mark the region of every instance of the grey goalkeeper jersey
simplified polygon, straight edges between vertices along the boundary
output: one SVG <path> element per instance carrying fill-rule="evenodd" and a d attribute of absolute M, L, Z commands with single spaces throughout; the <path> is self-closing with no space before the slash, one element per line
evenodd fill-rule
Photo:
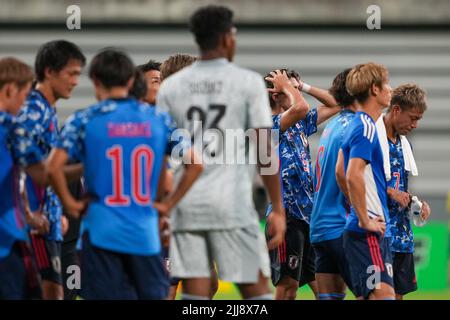
<path fill-rule="evenodd" d="M 267 92 L 262 78 L 258 73 L 238 67 L 224 59 L 217 59 L 208 61 L 198 61 L 166 79 L 161 85 L 157 99 L 157 105 L 171 114 L 178 125 L 193 137 L 193 144 L 198 154 L 203 154 L 204 170 L 199 178 L 178 205 L 172 212 L 172 228 L 177 231 L 190 230 L 228 229 L 247 226 L 258 222 L 252 198 L 252 182 L 255 170 L 256 149 L 253 142 L 248 143 L 244 137 L 251 136 L 251 128 L 272 128 L 271 112 Z M 182 173 L 180 168 L 175 168 L 175 183 L 177 183 Z M 245 155 L 253 156 L 253 161 L 246 160 Z"/>

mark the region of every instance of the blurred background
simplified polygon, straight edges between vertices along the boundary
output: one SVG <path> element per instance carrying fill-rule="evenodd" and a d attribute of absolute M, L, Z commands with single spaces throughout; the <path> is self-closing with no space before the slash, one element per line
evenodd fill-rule
<path fill-rule="evenodd" d="M 219 1 L 189 0 L 103 0 L 77 1 L 53 0 L 0 0 L 0 57 L 13 55 L 33 65 L 38 46 L 49 40 L 66 39 L 79 45 L 89 60 L 101 48 L 111 46 L 122 48 L 130 54 L 137 65 L 152 59 L 163 61 L 170 55 L 177 53 L 197 54 L 193 40 L 187 29 L 188 18 L 195 9 L 206 4 L 225 4 L 234 10 L 238 29 L 238 48 L 235 60 L 237 64 L 253 69 L 263 75 L 276 68 L 286 67 L 297 70 L 305 81 L 315 86 L 328 88 L 337 73 L 356 64 L 373 61 L 386 65 L 390 72 L 390 80 L 393 87 L 408 82 L 414 82 L 426 89 L 428 96 L 428 110 L 411 137 L 420 176 L 410 178 L 410 191 L 428 201 L 432 208 L 432 218 L 427 226 L 415 229 L 416 241 L 416 265 L 420 292 L 410 295 L 417 298 L 450 299 L 448 275 L 449 240 L 450 178 L 450 2 L 446 0 L 351 1 L 347 0 L 241 0 Z M 71 99 L 57 102 L 58 112 L 61 122 L 72 112 L 95 102 L 92 87 L 84 69 L 79 85 L 74 91 Z M 367 9 L 372 5 L 378 5 L 381 29 L 370 30 L 367 24 L 374 12 Z M 80 10 L 80 29 L 69 30 L 67 20 L 73 24 L 73 12 L 67 8 L 76 4 Z M 234 297 L 234 287 L 221 283 L 221 297 Z M 310 140 L 312 161 L 323 126 Z M 257 190 L 255 197 L 259 210 L 264 208 L 264 194 Z M 310 104 L 315 107 L 318 103 L 308 97 Z"/>

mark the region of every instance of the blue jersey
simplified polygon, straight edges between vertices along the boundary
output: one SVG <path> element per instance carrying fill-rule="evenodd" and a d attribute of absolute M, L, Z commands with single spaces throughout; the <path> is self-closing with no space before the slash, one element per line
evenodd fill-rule
<path fill-rule="evenodd" d="M 93 197 L 81 225 L 81 233 L 89 232 L 90 241 L 97 247 L 116 252 L 138 255 L 149 255 L 160 254 L 160 244 L 158 222 L 158 212 L 151 206 L 157 192 L 158 182 L 165 155 L 170 154 L 178 141 L 171 140 L 171 134 L 176 128 L 170 116 L 128 97 L 127 99 L 108 99 L 76 113 L 69 118 L 62 129 L 58 147 L 66 150 L 70 159 L 83 162 L 86 191 Z M 188 146 L 182 146 L 181 150 Z"/>
<path fill-rule="evenodd" d="M 308 139 L 306 139 L 317 131 L 317 109 L 313 109 L 308 112 L 306 117 L 295 124 L 283 132 L 280 132 L 279 150 L 281 181 L 283 204 L 287 214 L 297 219 L 303 220 L 308 223 L 310 218 L 314 193 L 313 189 L 311 160 Z M 282 114 L 273 116 L 273 129 L 280 130 L 280 122 Z M 271 211 L 271 206 L 266 210 L 268 215 Z"/>
<path fill-rule="evenodd" d="M 27 229 L 24 214 L 24 210 L 19 191 L 19 166 L 14 163 L 12 150 L 11 149 L 12 144 L 11 137 L 14 133 L 17 135 L 26 136 L 27 132 L 16 123 L 16 119 L 9 114 L 4 112 L 0 112 L 0 191 L 1 195 L 0 208 L 0 259 L 9 255 L 11 248 L 15 241 L 23 241 L 27 240 Z M 38 151 L 32 147 L 22 146 L 22 153 L 38 158 L 42 158 Z"/>
<path fill-rule="evenodd" d="M 55 108 L 52 107 L 39 90 L 32 90 L 28 96 L 24 106 L 19 113 L 17 117 L 19 122 L 29 133 L 28 137 L 18 136 L 14 136 L 14 152 L 16 156 L 16 161 L 21 165 L 26 166 L 35 164 L 43 160 L 35 157 L 31 154 L 22 152 L 25 146 L 31 147 L 39 149 L 40 153 L 46 158 L 56 143 L 58 135 L 58 122 Z M 50 232 L 45 236 L 49 240 L 62 241 L 61 219 L 62 211 L 62 205 L 51 187 L 41 187 L 37 185 L 28 176 L 27 181 L 27 190 L 31 211 L 42 211 L 47 217 L 50 223 Z"/>
<path fill-rule="evenodd" d="M 369 218 L 374 219 L 380 217 L 384 218 L 386 225 L 385 237 L 391 237 L 390 231 L 389 216 L 387 205 L 387 185 L 383 165 L 383 156 L 378 137 L 375 124 L 372 118 L 364 112 L 357 112 L 354 118 L 350 124 L 344 136 L 341 149 L 343 150 L 345 173 L 347 170 L 349 160 L 353 158 L 359 158 L 365 160 L 367 164 L 365 168 L 364 176 L 366 193 L 366 205 Z M 353 207 L 351 207 L 350 213 L 345 228 L 347 230 L 364 233 L 368 232 L 358 226 L 359 220 Z"/>
<path fill-rule="evenodd" d="M 324 130 L 319 142 L 314 177 L 315 194 L 310 226 L 310 238 L 312 243 L 335 239 L 339 238 L 343 232 L 349 209 L 347 202 L 336 181 L 335 175 L 335 171 L 338 155 L 343 139 L 344 134 L 349 124 L 354 117 L 355 113 L 350 110 L 342 110 L 338 116 L 329 122 Z"/>
<path fill-rule="evenodd" d="M 414 253 L 414 242 L 412 229 L 407 208 L 403 209 L 402 210 L 398 202 L 392 199 L 388 198 L 388 205 L 390 217 L 392 238 L 392 248 L 393 252 Z M 395 143 L 388 139 L 391 173 L 391 179 L 388 183 L 388 187 L 402 191 L 407 192 L 408 188 L 408 173 L 405 169 L 402 146 L 400 138 L 397 136 L 397 142 Z"/>

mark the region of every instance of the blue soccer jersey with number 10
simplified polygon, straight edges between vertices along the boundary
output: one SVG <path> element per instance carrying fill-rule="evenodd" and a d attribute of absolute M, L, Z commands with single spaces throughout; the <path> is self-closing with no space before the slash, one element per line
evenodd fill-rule
<path fill-rule="evenodd" d="M 58 147 L 66 150 L 71 160 L 78 160 L 83 163 L 86 188 L 93 199 L 90 203 L 87 213 L 82 222 L 81 233 L 88 232 L 91 241 L 96 247 L 117 252 L 136 255 L 152 255 L 160 253 L 160 244 L 158 226 L 158 212 L 151 206 L 157 192 L 158 182 L 164 157 L 171 153 L 178 141 L 171 141 L 171 134 L 176 128 L 171 116 L 132 99 L 107 99 L 82 111 L 77 112 L 67 120 L 62 130 Z"/>
<path fill-rule="evenodd" d="M 344 134 L 349 124 L 354 117 L 355 113 L 349 110 L 343 110 L 338 116 L 329 122 L 324 130 L 319 142 L 315 168 L 314 183 L 315 189 L 313 211 L 312 209 L 310 228 L 310 238 L 312 243 L 315 243 L 339 238 L 343 233 L 347 215 L 349 210 L 346 200 L 337 183 L 335 176 L 335 172 L 338 155 L 343 139 Z"/>

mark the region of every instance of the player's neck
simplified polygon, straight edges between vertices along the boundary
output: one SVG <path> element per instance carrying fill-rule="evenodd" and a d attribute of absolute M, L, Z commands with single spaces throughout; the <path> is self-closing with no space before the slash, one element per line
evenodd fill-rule
<path fill-rule="evenodd" d="M 207 51 L 202 51 L 200 55 L 200 60 L 205 61 L 223 58 L 227 58 L 225 53 L 221 50 L 209 50 Z"/>
<path fill-rule="evenodd" d="M 38 82 L 36 85 L 35 89 L 39 91 L 41 93 L 51 106 L 53 106 L 56 102 L 58 99 L 55 94 L 51 87 L 48 83 L 42 82 Z"/>
<path fill-rule="evenodd" d="M 382 109 L 380 105 L 375 101 L 369 98 L 369 100 L 362 104 L 361 105 L 360 110 L 366 113 L 371 117 L 374 122 L 376 122 L 380 116 L 382 112 Z"/>
<path fill-rule="evenodd" d="M 385 126 L 388 139 L 395 143 L 397 141 L 397 137 L 398 135 L 396 131 L 395 130 L 392 119 L 389 113 L 383 118 L 383 119 Z"/>
<path fill-rule="evenodd" d="M 0 99 L 0 112 L 4 112 L 8 113 L 9 112 L 7 108 L 5 107 L 1 101 Z"/>
<path fill-rule="evenodd" d="M 129 94 L 129 89 L 126 87 L 111 87 L 113 88 L 100 90 L 98 93 L 98 97 L 102 100 L 109 99 L 120 99 L 127 98 Z"/>
<path fill-rule="evenodd" d="M 272 115 L 277 115 L 284 112 L 285 111 L 282 106 L 277 106 L 273 108 L 272 111 Z"/>

